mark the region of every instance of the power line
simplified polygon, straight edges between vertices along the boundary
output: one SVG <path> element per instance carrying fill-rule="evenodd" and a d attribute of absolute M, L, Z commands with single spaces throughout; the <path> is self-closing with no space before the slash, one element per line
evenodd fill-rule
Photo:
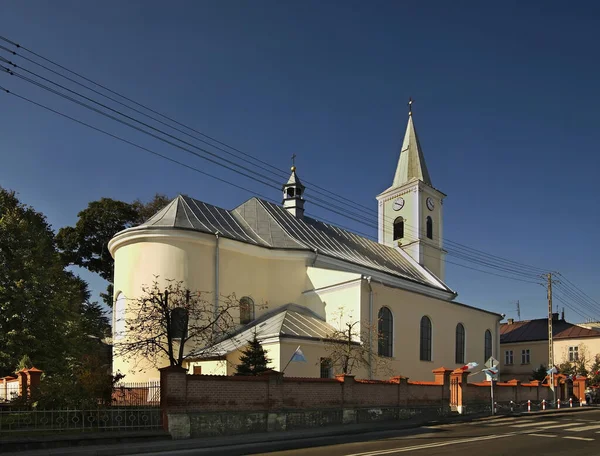
<path fill-rule="evenodd" d="M 84 126 L 100 133 L 154 155 L 209 177 L 247 192 L 251 194 L 255 194 L 266 200 L 276 204 L 279 204 L 267 196 L 257 193 L 247 188 L 238 185 L 218 177 L 176 160 L 133 142 L 87 123 L 23 96 L 0 86 L 1 90 L 20 99 Z M 460 267 L 479 272 L 526 283 L 540 283 L 521 279 L 475 268 L 462 264 L 445 260 L 446 263 L 455 265 Z M 327 222 L 332 223 L 325 219 L 321 219 Z M 365 235 L 367 238 L 372 236 Z"/>
<path fill-rule="evenodd" d="M 220 144 L 270 167 L 283 173 L 283 171 L 244 152 L 229 145 L 181 123 L 125 96 L 112 90 L 107 87 L 88 78 L 61 65 L 19 44 L 4 37 L 0 36 L 0 39 L 41 59 L 52 64 L 53 65 L 101 88 L 162 117 L 170 121 L 199 134 Z M 516 266 L 524 272 L 535 270 L 539 272 L 545 271 L 543 269 L 517 262 L 478 250 L 450 240 L 451 239 L 446 239 L 446 243 L 451 243 L 460 246 L 457 248 L 468 249 L 473 254 L 480 256 L 485 256 L 501 264 L 509 264 Z M 8 49 L 4 47 L 1 47 L 8 52 L 44 68 L 79 85 L 95 92 L 139 113 L 159 122 L 171 128 L 175 128 L 134 108 L 105 95 L 89 87 L 63 75 L 24 56 Z M 352 207 L 359 206 L 364 208 L 374 213 L 377 213 L 377 211 L 337 194 L 333 193 L 336 196 L 341 199 L 352 203 Z M 374 226 L 373 222 L 363 223 L 373 228 Z M 200 139 L 183 132 L 184 134 L 209 144 Z M 219 150 L 230 153 L 213 145 L 211 145 Z M 353 217 L 361 217 L 363 216 L 355 213 Z M 314 187 L 322 189 L 323 188 L 311 183 Z M 324 189 L 327 193 L 327 195 L 333 194 L 329 191 Z M 337 212 L 339 215 L 346 216 L 348 215 Z M 323 200 L 316 198 L 317 201 L 323 202 Z M 176 137 L 176 139 L 185 143 L 185 142 Z M 235 167 L 240 165 L 234 163 Z M 356 218 L 352 218 L 353 220 L 358 221 Z M 135 121 L 140 122 L 135 119 L 131 118 Z M 328 207 L 324 207 L 324 209 L 329 209 Z M 363 224 L 362 220 L 358 222 Z M 322 207 L 321 205 L 317 204 L 317 206 Z M 96 103 L 95 101 L 90 99 L 92 101 Z M 79 94 L 78 95 L 85 97 Z"/>

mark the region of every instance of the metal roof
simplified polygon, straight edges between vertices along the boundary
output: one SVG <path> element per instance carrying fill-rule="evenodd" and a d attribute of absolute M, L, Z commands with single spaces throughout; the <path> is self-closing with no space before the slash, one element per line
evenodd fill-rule
<path fill-rule="evenodd" d="M 508 323 L 504 323 L 500 325 L 500 339 L 501 343 L 510 343 L 527 342 L 548 340 L 548 318 Z M 552 322 L 553 332 L 553 339 L 566 339 L 577 338 L 600 337 L 600 332 L 569 323 L 564 320 L 555 320 Z"/>
<path fill-rule="evenodd" d="M 180 195 L 146 222 L 139 226 L 125 230 L 124 232 L 143 229 L 164 228 L 186 229 L 213 234 L 218 231 L 223 237 L 268 248 L 316 251 L 318 255 L 326 256 L 416 282 L 440 290 L 452 292 L 452 290 L 428 278 L 426 271 L 415 263 L 410 261 L 404 253 L 351 232 L 309 217 L 298 218 L 291 214 L 283 207 L 254 197 L 233 210 L 229 211 L 186 196 Z"/>
<path fill-rule="evenodd" d="M 431 186 L 431 180 L 413 121 L 412 114 L 409 118 L 399 159 L 392 186 L 397 187 L 402 185 L 414 179 L 418 179 Z"/>
<path fill-rule="evenodd" d="M 255 333 L 259 341 L 275 337 L 285 337 L 303 339 L 324 340 L 333 335 L 336 330 L 321 317 L 306 307 L 295 304 L 288 304 L 268 312 L 219 342 L 213 346 L 192 351 L 185 358 L 197 359 L 217 357 L 223 356 L 234 351 L 242 348 L 252 340 Z"/>

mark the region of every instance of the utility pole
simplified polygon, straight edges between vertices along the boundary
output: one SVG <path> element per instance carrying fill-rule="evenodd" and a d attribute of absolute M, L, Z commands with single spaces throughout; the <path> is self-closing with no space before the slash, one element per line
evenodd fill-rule
<path fill-rule="evenodd" d="M 553 369 L 554 365 L 553 348 L 553 330 L 552 325 L 553 321 L 552 304 L 552 274 L 550 271 L 547 275 L 547 286 L 548 308 L 548 345 L 549 350 L 548 367 L 551 371 L 550 386 L 553 392 L 553 397 L 554 403 L 556 394 L 554 386 L 554 376 Z"/>

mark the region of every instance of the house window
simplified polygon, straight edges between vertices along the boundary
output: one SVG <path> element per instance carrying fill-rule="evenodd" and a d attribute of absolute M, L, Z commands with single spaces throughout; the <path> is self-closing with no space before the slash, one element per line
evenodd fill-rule
<path fill-rule="evenodd" d="M 432 239 L 433 239 L 433 233 L 432 218 L 429 216 L 427 216 L 426 221 L 426 232 L 427 238 Z"/>
<path fill-rule="evenodd" d="M 512 365 L 513 363 L 513 350 L 506 350 L 505 353 L 505 365 Z"/>
<path fill-rule="evenodd" d="M 490 330 L 486 330 L 485 334 L 484 349 L 484 359 L 487 363 L 487 361 L 491 356 L 492 358 L 492 334 Z"/>
<path fill-rule="evenodd" d="M 245 324 L 249 323 L 254 320 L 254 313 L 255 309 L 254 302 L 251 298 L 247 297 L 240 298 L 240 324 Z"/>
<path fill-rule="evenodd" d="M 460 322 L 456 327 L 456 335 L 455 358 L 455 362 L 458 364 L 465 364 L 465 330 L 463 325 Z"/>
<path fill-rule="evenodd" d="M 378 313 L 378 353 L 380 356 L 391 357 L 393 353 L 393 319 L 391 311 L 386 307 L 382 307 Z"/>
<path fill-rule="evenodd" d="M 569 357 L 569 361 L 572 362 L 577 361 L 579 360 L 578 351 L 578 347 L 576 346 L 572 346 L 568 348 Z"/>
<path fill-rule="evenodd" d="M 404 238 L 404 221 L 403 217 L 397 217 L 394 221 L 393 236 L 393 241 Z"/>
<path fill-rule="evenodd" d="M 521 352 L 521 364 L 529 364 L 530 362 L 530 350 L 528 349 L 523 349 Z"/>
<path fill-rule="evenodd" d="M 333 369 L 332 360 L 329 358 L 321 358 L 320 361 L 320 378 L 333 378 Z"/>
<path fill-rule="evenodd" d="M 420 361 L 431 361 L 432 357 L 432 326 L 431 321 L 428 316 L 423 316 L 421 320 L 420 329 Z"/>
<path fill-rule="evenodd" d="M 116 300 L 114 308 L 113 340 L 119 340 L 123 338 L 125 333 L 126 324 L 125 319 L 125 313 L 126 299 L 124 293 L 119 293 Z"/>

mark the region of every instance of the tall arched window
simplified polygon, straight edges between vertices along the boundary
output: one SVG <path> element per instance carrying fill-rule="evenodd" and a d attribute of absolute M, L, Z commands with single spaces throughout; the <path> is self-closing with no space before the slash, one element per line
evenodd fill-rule
<path fill-rule="evenodd" d="M 394 220 L 393 235 L 393 241 L 404 238 L 404 221 L 403 217 L 398 217 Z"/>
<path fill-rule="evenodd" d="M 113 310 L 114 314 L 113 331 L 113 340 L 119 340 L 123 338 L 125 333 L 126 324 L 125 319 L 125 315 L 126 299 L 124 294 L 120 292 L 117 296 Z"/>
<path fill-rule="evenodd" d="M 393 354 L 393 317 L 391 311 L 386 307 L 382 307 L 378 313 L 378 354 L 381 356 L 391 357 Z"/>
<path fill-rule="evenodd" d="M 484 360 L 487 361 L 492 355 L 492 334 L 490 330 L 489 329 L 485 332 L 484 353 Z"/>
<path fill-rule="evenodd" d="M 456 339 L 455 362 L 458 364 L 465 364 L 465 330 L 463 325 L 460 322 L 456 327 Z"/>
<path fill-rule="evenodd" d="M 423 316 L 421 320 L 420 329 L 420 360 L 425 361 L 431 361 L 432 357 L 432 326 L 431 321 L 428 316 Z"/>
<path fill-rule="evenodd" d="M 240 299 L 240 324 L 246 324 L 254 320 L 254 304 L 253 300 L 249 297 L 244 297 Z"/>
<path fill-rule="evenodd" d="M 429 216 L 427 216 L 426 221 L 426 234 L 427 238 L 432 239 L 433 239 L 433 225 L 432 218 Z"/>

